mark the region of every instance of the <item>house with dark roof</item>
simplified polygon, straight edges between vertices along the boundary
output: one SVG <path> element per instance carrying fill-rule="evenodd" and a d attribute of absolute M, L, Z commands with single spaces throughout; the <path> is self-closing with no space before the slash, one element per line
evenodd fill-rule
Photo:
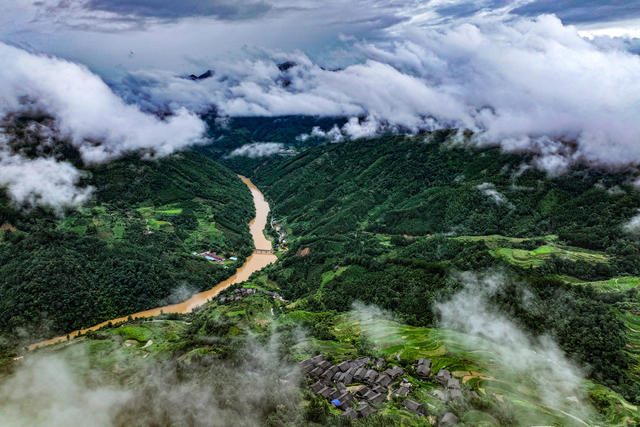
<path fill-rule="evenodd" d="M 387 375 L 383 373 L 379 375 L 376 380 L 376 384 L 386 387 L 387 386 L 391 383 L 392 379 Z"/>
<path fill-rule="evenodd" d="M 459 418 L 454 414 L 450 412 L 446 412 L 440 420 L 438 424 L 438 426 L 452 426 L 459 423 Z"/>
<path fill-rule="evenodd" d="M 324 384 L 319 381 L 316 382 L 309 387 L 311 391 L 315 393 L 319 393 L 322 389 L 326 387 Z"/>
<path fill-rule="evenodd" d="M 377 412 L 374 408 L 367 404 L 364 404 L 364 405 L 357 409 L 356 411 L 359 417 L 364 417 L 372 415 L 376 413 Z"/>
<path fill-rule="evenodd" d="M 415 368 L 416 374 L 423 377 L 426 377 L 430 376 L 431 370 L 430 368 L 423 364 L 419 365 Z"/>
<path fill-rule="evenodd" d="M 419 403 L 411 399 L 405 399 L 403 402 L 403 406 L 408 410 L 416 414 L 420 414 L 420 416 L 423 412 L 422 405 Z"/>
<path fill-rule="evenodd" d="M 397 366 L 392 366 L 394 367 L 389 368 L 383 372 L 387 375 L 393 380 L 402 375 L 404 371 L 401 367 Z"/>
<path fill-rule="evenodd" d="M 363 379 L 364 379 L 365 382 L 368 382 L 373 383 L 376 379 L 378 376 L 378 375 L 377 371 L 371 369 L 367 371 Z"/>
<path fill-rule="evenodd" d="M 315 356 L 309 359 L 315 364 L 317 364 L 323 361 L 324 360 L 324 356 L 320 354 L 320 355 Z"/>
<path fill-rule="evenodd" d="M 348 361 L 344 361 L 337 365 L 339 369 L 343 372 L 345 372 L 350 369 L 351 365 L 352 364 Z"/>
<path fill-rule="evenodd" d="M 394 394 L 397 396 L 405 397 L 409 394 L 410 390 L 408 387 L 399 387 Z"/>
<path fill-rule="evenodd" d="M 322 375 L 324 373 L 324 369 L 320 368 L 322 367 L 316 366 L 310 373 L 310 375 L 318 377 Z"/>
<path fill-rule="evenodd" d="M 380 393 L 375 393 L 373 396 L 369 396 L 371 397 L 367 400 L 372 404 L 375 404 L 384 402 L 387 400 L 386 396 Z"/>
<path fill-rule="evenodd" d="M 349 407 L 339 416 L 346 418 L 355 418 L 359 415 L 358 414 L 356 411 Z"/>
<path fill-rule="evenodd" d="M 442 386 L 445 386 L 450 378 L 451 378 L 451 372 L 445 369 L 440 369 L 435 378 Z"/>
<path fill-rule="evenodd" d="M 364 397 L 370 390 L 367 386 L 363 386 L 358 390 L 356 391 L 356 395 L 360 397 Z"/>
<path fill-rule="evenodd" d="M 364 367 L 361 367 L 357 369 L 354 375 L 354 379 L 358 381 L 364 380 L 363 379 L 364 377 L 367 371 L 368 370 Z"/>
<path fill-rule="evenodd" d="M 454 378 L 450 378 L 447 383 L 447 387 L 448 395 L 449 399 L 452 400 L 461 399 L 463 396 L 461 391 L 461 387 L 460 382 L 458 379 Z"/>

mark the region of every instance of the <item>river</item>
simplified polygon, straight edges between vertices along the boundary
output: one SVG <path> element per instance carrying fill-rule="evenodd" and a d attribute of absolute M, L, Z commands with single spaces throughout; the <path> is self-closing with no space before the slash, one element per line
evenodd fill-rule
<path fill-rule="evenodd" d="M 129 316 L 135 318 L 151 317 L 169 313 L 188 313 L 207 302 L 225 289 L 234 284 L 240 283 L 248 279 L 251 274 L 263 268 L 277 259 L 276 255 L 265 253 L 253 253 L 237 270 L 235 274 L 210 289 L 194 295 L 184 302 L 158 307 L 102 322 L 89 328 L 73 331 L 68 334 L 31 344 L 28 348 L 31 350 L 67 340 L 67 335 L 72 338 L 81 333 L 97 330 L 111 322 L 114 324 L 128 320 Z M 264 235 L 263 231 L 267 223 L 267 218 L 270 208 L 259 189 L 246 177 L 238 175 L 251 191 L 256 212 L 256 216 L 249 224 L 250 231 L 256 249 L 271 250 L 271 243 Z"/>

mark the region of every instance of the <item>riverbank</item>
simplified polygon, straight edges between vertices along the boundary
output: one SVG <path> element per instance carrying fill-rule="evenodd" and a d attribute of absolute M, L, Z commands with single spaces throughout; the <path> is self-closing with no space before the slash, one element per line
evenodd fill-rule
<path fill-rule="evenodd" d="M 219 283 L 210 289 L 193 295 L 187 300 L 180 303 L 158 307 L 105 321 L 91 327 L 74 331 L 64 335 L 37 342 L 28 346 L 29 351 L 42 347 L 65 341 L 87 332 L 97 330 L 111 323 L 114 324 L 126 321 L 130 318 L 140 318 L 157 316 L 161 314 L 176 313 L 185 314 L 209 301 L 219 293 L 230 286 L 247 280 L 252 274 L 277 260 L 276 255 L 265 253 L 253 253 L 237 271 L 234 275 Z M 252 195 L 256 214 L 254 219 L 250 221 L 249 226 L 255 249 L 271 250 L 271 243 L 264 235 L 263 230 L 265 229 L 270 208 L 263 195 L 257 187 L 245 176 L 237 175 L 250 190 Z"/>

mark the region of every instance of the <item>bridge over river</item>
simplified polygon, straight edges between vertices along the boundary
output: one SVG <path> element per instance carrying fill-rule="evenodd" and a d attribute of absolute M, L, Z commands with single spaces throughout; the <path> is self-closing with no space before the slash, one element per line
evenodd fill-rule
<path fill-rule="evenodd" d="M 274 250 L 264 249 L 256 249 L 255 248 L 254 253 L 259 254 L 274 254 L 275 252 Z"/>

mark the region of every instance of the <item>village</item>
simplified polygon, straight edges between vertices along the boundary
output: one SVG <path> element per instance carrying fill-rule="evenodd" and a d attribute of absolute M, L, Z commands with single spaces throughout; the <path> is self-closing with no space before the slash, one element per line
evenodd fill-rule
<path fill-rule="evenodd" d="M 240 300 L 251 295 L 259 293 L 263 293 L 268 296 L 276 300 L 284 302 L 285 300 L 277 293 L 270 291 L 263 291 L 253 288 L 238 288 L 232 291 L 228 291 L 224 294 L 217 297 L 218 302 L 222 303 Z"/>
<path fill-rule="evenodd" d="M 214 252 L 208 251 L 204 251 L 206 252 L 192 252 L 192 255 L 202 257 L 212 262 L 219 264 L 223 264 L 227 259 L 221 256 Z M 234 256 L 232 256 L 228 258 L 229 261 L 234 261 L 234 262 L 238 260 L 238 258 Z"/>
<path fill-rule="evenodd" d="M 280 222 L 275 218 L 271 218 L 271 225 L 272 229 L 277 233 L 278 242 L 274 245 L 276 250 L 286 250 L 288 241 L 286 232 L 283 228 L 281 220 Z"/>
<path fill-rule="evenodd" d="M 440 426 L 451 426 L 458 423 L 458 418 L 453 412 L 445 412 L 438 420 L 435 414 L 428 415 L 422 404 L 408 397 L 411 393 L 413 385 L 404 375 L 404 369 L 399 366 L 387 366 L 385 359 L 365 357 L 333 364 L 320 354 L 298 363 L 300 370 L 309 380 L 309 389 L 314 393 L 326 399 L 336 408 L 342 411 L 341 416 L 347 418 L 361 418 L 375 414 L 389 401 L 395 398 L 402 399 L 402 408 L 419 416 L 429 416 L 431 422 Z M 420 358 L 412 365 L 416 375 L 425 379 L 433 379 L 442 386 L 443 390 L 434 390 L 434 396 L 443 401 L 455 401 L 463 398 L 460 381 L 452 376 L 449 370 L 440 369 L 435 376 L 431 375 L 431 360 Z"/>

